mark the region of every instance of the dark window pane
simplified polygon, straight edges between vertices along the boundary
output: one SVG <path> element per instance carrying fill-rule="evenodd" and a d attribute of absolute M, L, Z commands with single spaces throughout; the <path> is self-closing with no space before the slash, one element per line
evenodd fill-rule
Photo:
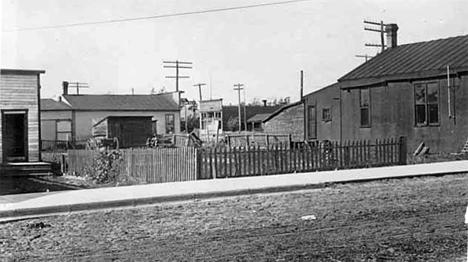
<path fill-rule="evenodd" d="M 360 110 L 361 116 L 361 126 L 370 126 L 369 109 L 370 108 L 361 108 L 361 112 Z"/>
<path fill-rule="evenodd" d="M 313 139 L 317 138 L 316 129 L 316 111 L 314 106 L 309 106 L 308 109 L 308 137 L 309 139 Z"/>
<path fill-rule="evenodd" d="M 415 115 L 416 124 L 425 124 L 426 122 L 426 106 L 424 105 L 416 105 L 415 109 L 416 117 Z"/>
<path fill-rule="evenodd" d="M 361 89 L 360 92 L 360 106 L 362 107 L 366 107 L 370 105 L 370 96 L 369 89 Z"/>
<path fill-rule="evenodd" d="M 438 103 L 438 83 L 428 83 L 427 88 L 427 93 L 428 103 Z"/>
<path fill-rule="evenodd" d="M 436 104 L 431 104 L 429 105 L 428 105 L 429 123 L 430 124 L 434 124 L 439 123 L 438 112 L 438 105 Z"/>
<path fill-rule="evenodd" d="M 416 84 L 415 87 L 415 104 L 424 104 L 426 101 L 425 86 L 422 84 Z"/>
<path fill-rule="evenodd" d="M 166 133 L 169 134 L 174 133 L 175 129 L 175 125 L 174 116 L 173 114 L 167 114 L 165 118 L 166 122 Z"/>
<path fill-rule="evenodd" d="M 330 109 L 328 108 L 324 108 L 322 111 L 322 120 L 325 121 L 331 121 L 331 116 Z"/>

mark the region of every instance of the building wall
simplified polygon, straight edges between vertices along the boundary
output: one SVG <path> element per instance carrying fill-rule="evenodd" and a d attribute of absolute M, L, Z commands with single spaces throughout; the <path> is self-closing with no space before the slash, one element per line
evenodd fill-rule
<path fill-rule="evenodd" d="M 395 138 L 401 136 L 406 136 L 408 140 L 408 146 L 409 152 L 413 152 L 422 141 L 434 152 L 459 152 L 468 138 L 468 95 L 467 75 L 453 79 L 451 85 L 455 85 L 451 94 L 451 110 L 455 117 L 449 117 L 448 108 L 448 99 L 447 78 L 429 80 L 439 82 L 439 124 L 435 126 L 415 126 L 414 84 L 423 81 L 388 83 L 388 85 L 370 88 L 371 127 L 360 127 L 359 89 L 355 89 L 348 91 L 343 90 L 341 95 L 343 103 L 343 140 L 355 140 L 362 139 L 367 140 Z"/>
<path fill-rule="evenodd" d="M 266 122 L 264 124 L 263 128 L 265 133 L 287 134 L 291 134 L 293 141 L 304 141 L 304 106 L 302 103 L 286 109 Z"/>
<path fill-rule="evenodd" d="M 84 141 L 89 139 L 92 134 L 92 130 L 93 120 L 95 120 L 95 123 L 99 121 L 108 116 L 153 116 L 157 121 L 157 134 L 165 134 L 165 114 L 173 114 L 175 121 L 175 132 L 177 133 L 180 128 L 180 111 L 168 112 L 134 111 L 76 111 L 74 115 L 74 128 L 75 140 L 80 141 Z"/>
<path fill-rule="evenodd" d="M 38 103 L 38 94 L 39 78 L 37 74 L 2 74 L 0 80 L 0 110 L 28 110 L 27 118 L 28 120 L 28 157 L 30 162 L 39 161 L 40 159 L 39 142 L 40 138 L 39 134 Z M 0 163 L 3 162 L 2 134 L 1 129 L 2 131 L 2 117 L 0 113 Z"/>
<path fill-rule="evenodd" d="M 41 111 L 41 139 L 44 140 L 49 140 L 53 141 L 57 139 L 56 136 L 56 123 L 57 121 L 66 120 L 72 120 L 72 111 L 70 110 L 68 111 Z"/>
<path fill-rule="evenodd" d="M 304 112 L 304 135 L 307 140 L 326 140 L 335 141 L 340 140 L 340 109 L 340 89 L 337 83 L 307 95 L 304 98 L 305 105 Z M 309 117 L 308 107 L 314 106 L 316 111 L 316 129 L 317 137 L 315 138 L 309 136 L 309 128 L 308 121 Z M 331 121 L 325 121 L 322 119 L 323 109 L 330 109 Z"/>

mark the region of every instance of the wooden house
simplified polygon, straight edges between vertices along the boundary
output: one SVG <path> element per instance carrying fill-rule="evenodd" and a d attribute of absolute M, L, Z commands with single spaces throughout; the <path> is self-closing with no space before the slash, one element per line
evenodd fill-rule
<path fill-rule="evenodd" d="M 0 92 L 0 164 L 5 164 L 13 162 L 41 162 L 40 145 L 40 75 L 46 71 L 36 70 L 1 69 Z"/>
<path fill-rule="evenodd" d="M 332 124 L 336 119 L 340 121 L 332 130 L 337 130 L 341 135 L 333 135 L 331 140 L 368 140 L 392 138 L 403 136 L 407 138 L 409 151 L 415 150 L 423 141 L 432 151 L 443 152 L 461 152 L 468 138 L 468 35 L 401 45 L 397 44 L 397 34 L 398 26 L 391 24 L 386 26 L 387 34 L 387 49 L 381 53 L 350 72 L 338 80 L 339 92 L 332 95 L 327 95 L 325 99 L 327 103 L 331 104 L 332 112 Z M 328 139 L 327 132 L 306 132 L 307 139 L 315 139 L 319 140 Z M 314 113 L 309 113 L 306 117 L 306 121 L 313 122 Z M 305 103 L 308 111 L 313 105 L 312 99 Z M 317 125 L 325 125 L 327 123 L 316 121 Z"/>
<path fill-rule="evenodd" d="M 169 93 L 149 95 L 111 95 L 69 94 L 67 89 L 64 85 L 64 94 L 60 97 L 58 101 L 50 99 L 42 99 L 41 104 L 43 105 L 41 109 L 42 121 L 42 136 L 44 141 L 68 141 L 85 144 L 88 139 L 92 137 L 92 128 L 94 124 L 109 116 L 128 117 L 144 116 L 152 118 L 152 132 L 155 134 L 174 134 L 179 132 L 180 128 L 180 118 L 179 97 L 178 93 Z"/>

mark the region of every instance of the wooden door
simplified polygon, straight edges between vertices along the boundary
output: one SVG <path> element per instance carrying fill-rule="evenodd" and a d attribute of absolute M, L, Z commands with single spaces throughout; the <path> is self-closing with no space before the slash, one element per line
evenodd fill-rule
<path fill-rule="evenodd" d="M 3 162 L 28 162 L 28 127 L 27 112 L 23 111 L 2 111 L 2 134 Z"/>

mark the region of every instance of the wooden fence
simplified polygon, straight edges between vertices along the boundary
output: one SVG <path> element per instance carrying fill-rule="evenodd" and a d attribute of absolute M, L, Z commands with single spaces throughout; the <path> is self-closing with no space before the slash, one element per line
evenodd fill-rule
<path fill-rule="evenodd" d="M 197 180 L 197 152 L 195 148 L 163 148 L 161 149 L 129 149 L 119 150 L 122 154 L 122 160 L 119 166 L 120 174 L 124 175 L 144 181 L 148 183 L 160 183 Z M 92 165 L 94 160 L 98 157 L 100 151 L 88 150 L 69 150 L 64 163 L 67 167 L 65 171 L 70 174 L 80 175 L 82 176 L 86 174 L 86 169 Z"/>
<path fill-rule="evenodd" d="M 151 183 L 157 183 L 219 178 L 253 176 L 341 169 L 399 165 L 406 164 L 407 151 L 406 146 L 406 139 L 403 137 L 398 139 L 390 139 L 371 141 L 328 142 L 298 144 L 294 146 L 279 144 L 271 145 L 267 147 L 246 147 L 204 148 L 200 149 L 188 147 L 182 148 L 129 149 L 121 150 L 123 157 L 120 170 L 121 174 Z M 100 151 L 80 150 L 69 150 L 66 159 L 68 173 L 83 175 L 86 168 L 90 166 L 98 155 Z"/>
<path fill-rule="evenodd" d="M 342 143 L 336 142 L 317 143 L 314 145 L 307 144 L 292 148 L 279 144 L 265 148 L 257 147 L 223 148 L 201 150 L 199 153 L 199 164 L 198 179 L 252 176 L 266 175 L 286 173 L 303 172 L 370 167 L 406 164 L 406 138 L 394 139 L 370 141 L 350 141 Z"/>

